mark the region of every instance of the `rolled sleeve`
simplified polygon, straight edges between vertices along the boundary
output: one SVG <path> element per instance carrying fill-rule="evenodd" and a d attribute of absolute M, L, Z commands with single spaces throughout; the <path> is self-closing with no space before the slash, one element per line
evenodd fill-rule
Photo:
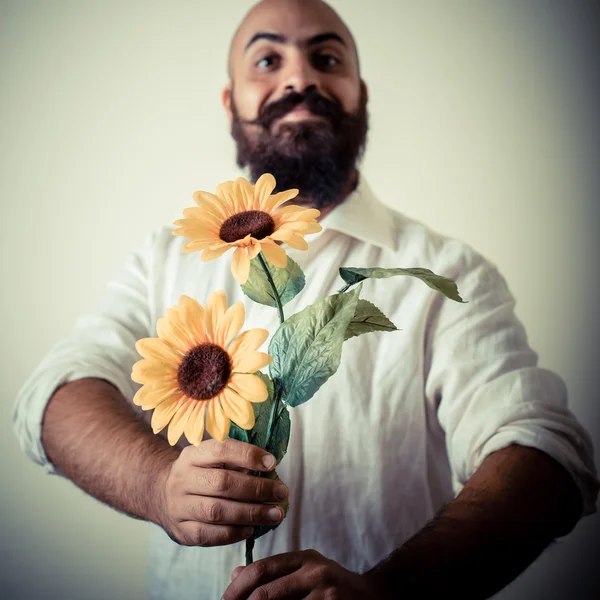
<path fill-rule="evenodd" d="M 572 476 L 582 495 L 584 516 L 595 512 L 599 484 L 593 459 L 593 444 L 588 433 L 569 410 L 565 383 L 557 374 L 539 367 L 537 354 L 530 348 L 524 328 L 514 313 L 515 302 L 503 278 L 494 266 L 472 251 L 458 261 L 456 272 L 447 275 L 457 280 L 462 295 L 468 300 L 468 304 L 439 303 L 432 319 L 427 351 L 430 357 L 430 367 L 426 377 L 426 396 L 436 404 L 439 422 L 445 433 L 454 491 L 458 493 L 488 455 L 512 444 L 518 444 L 539 449 L 560 463 Z"/>
<path fill-rule="evenodd" d="M 45 410 L 52 395 L 59 386 L 83 378 L 96 378 L 108 381 L 118 389 L 126 399 L 131 400 L 138 387 L 130 378 L 132 365 L 140 358 L 135 349 L 135 343 L 138 339 L 151 336 L 151 307 L 150 282 L 153 277 L 156 240 L 159 234 L 158 230 L 151 234 L 140 249 L 129 257 L 118 276 L 109 282 L 97 313 L 84 316 L 77 320 L 71 334 L 54 345 L 21 388 L 15 402 L 12 415 L 12 425 L 24 454 L 51 474 L 63 475 L 48 459 L 42 444 L 42 426 Z"/>

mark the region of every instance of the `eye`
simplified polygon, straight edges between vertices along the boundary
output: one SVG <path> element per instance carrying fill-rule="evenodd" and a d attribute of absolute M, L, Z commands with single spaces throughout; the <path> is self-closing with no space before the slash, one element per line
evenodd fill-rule
<path fill-rule="evenodd" d="M 276 54 L 271 54 L 263 57 L 254 64 L 258 69 L 265 70 L 270 69 L 274 67 L 278 64 L 279 58 Z"/>
<path fill-rule="evenodd" d="M 313 57 L 313 63 L 315 67 L 321 70 L 330 70 L 342 63 L 339 59 L 332 55 L 324 53 L 316 53 Z"/>

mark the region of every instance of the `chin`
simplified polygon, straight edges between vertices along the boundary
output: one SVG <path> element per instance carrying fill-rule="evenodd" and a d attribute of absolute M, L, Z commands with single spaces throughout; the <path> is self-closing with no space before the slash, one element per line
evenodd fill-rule
<path fill-rule="evenodd" d="M 312 154 L 317 154 L 330 146 L 332 135 L 332 129 L 330 124 L 324 121 L 310 120 L 305 121 L 281 123 L 276 129 L 273 136 L 274 145 L 280 153 L 289 156 L 296 156 L 300 157 L 308 152 Z"/>

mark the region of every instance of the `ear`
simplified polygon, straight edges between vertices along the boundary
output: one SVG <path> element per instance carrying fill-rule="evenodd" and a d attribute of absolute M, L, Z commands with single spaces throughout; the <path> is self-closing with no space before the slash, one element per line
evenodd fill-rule
<path fill-rule="evenodd" d="M 230 125 L 231 125 L 232 121 L 231 99 L 232 93 L 232 84 L 230 80 L 224 88 L 222 92 L 221 99 L 222 104 L 224 108 Z"/>
<path fill-rule="evenodd" d="M 367 85 L 364 80 L 361 79 L 360 81 L 361 95 L 363 95 L 365 100 L 365 103 L 368 103 L 369 94 L 368 93 L 368 89 Z"/>

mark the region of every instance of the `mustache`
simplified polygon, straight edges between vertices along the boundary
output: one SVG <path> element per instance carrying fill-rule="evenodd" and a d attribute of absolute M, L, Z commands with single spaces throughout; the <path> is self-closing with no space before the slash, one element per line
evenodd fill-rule
<path fill-rule="evenodd" d="M 273 102 L 265 106 L 257 118 L 249 121 L 243 121 L 247 124 L 258 125 L 268 130 L 273 122 L 289 113 L 298 105 L 304 102 L 312 113 L 316 115 L 325 117 L 331 121 L 334 127 L 338 126 L 344 115 L 344 110 L 340 103 L 324 97 L 315 89 L 309 89 L 305 93 L 293 92 L 289 93 L 279 100 Z"/>

